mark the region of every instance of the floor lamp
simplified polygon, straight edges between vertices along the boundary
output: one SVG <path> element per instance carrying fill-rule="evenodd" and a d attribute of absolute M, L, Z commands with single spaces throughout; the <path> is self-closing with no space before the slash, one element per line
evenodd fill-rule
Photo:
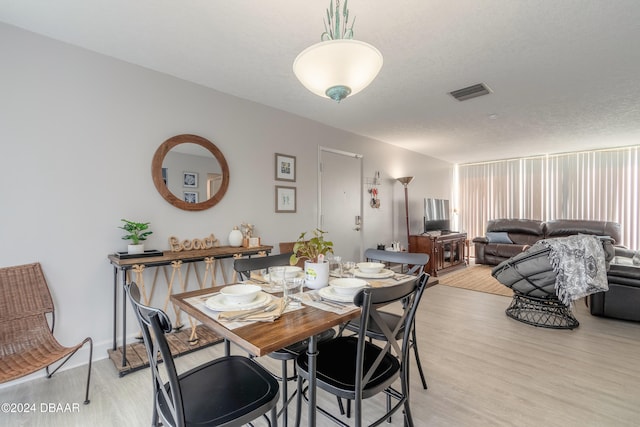
<path fill-rule="evenodd" d="M 408 205 L 408 184 L 412 181 L 414 177 L 401 177 L 396 180 L 403 184 L 404 188 L 405 210 L 406 219 L 407 239 L 407 252 L 409 252 L 409 237 L 410 233 L 409 228 Z"/>

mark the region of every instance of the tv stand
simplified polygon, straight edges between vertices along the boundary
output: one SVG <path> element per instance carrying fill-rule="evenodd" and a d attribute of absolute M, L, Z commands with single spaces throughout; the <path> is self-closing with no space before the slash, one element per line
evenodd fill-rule
<path fill-rule="evenodd" d="M 429 255 L 429 261 L 425 267 L 425 271 L 433 277 L 437 277 L 439 273 L 442 273 L 467 266 L 469 262 L 469 253 L 468 242 L 466 233 L 454 232 L 449 232 L 438 235 L 432 235 L 426 234 L 409 236 L 409 252 L 418 253 L 425 253 Z"/>

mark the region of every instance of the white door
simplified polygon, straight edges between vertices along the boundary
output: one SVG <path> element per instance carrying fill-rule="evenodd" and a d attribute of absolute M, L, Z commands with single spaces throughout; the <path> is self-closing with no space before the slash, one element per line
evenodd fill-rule
<path fill-rule="evenodd" d="M 342 257 L 343 261 L 360 261 L 363 255 L 362 220 L 362 155 L 320 147 L 319 152 L 319 186 L 319 220 L 320 228 L 328 233 L 326 237 L 334 243 L 334 254 Z"/>

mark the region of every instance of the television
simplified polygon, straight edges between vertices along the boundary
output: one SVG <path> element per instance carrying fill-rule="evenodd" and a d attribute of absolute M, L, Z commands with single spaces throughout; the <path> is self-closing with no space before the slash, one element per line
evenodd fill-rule
<path fill-rule="evenodd" d="M 431 231 L 439 231 L 446 232 L 450 231 L 450 221 L 449 200 L 444 199 L 426 198 L 424 200 L 424 233 L 427 233 Z"/>

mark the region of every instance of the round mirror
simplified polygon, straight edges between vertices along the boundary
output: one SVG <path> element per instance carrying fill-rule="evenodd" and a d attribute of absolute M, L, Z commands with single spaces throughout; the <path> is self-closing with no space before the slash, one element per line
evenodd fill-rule
<path fill-rule="evenodd" d="M 167 139 L 155 152 L 152 162 L 152 175 L 155 186 L 162 197 L 174 206 L 180 209 L 194 211 L 207 209 L 218 203 L 227 191 L 229 180 L 229 170 L 228 165 L 221 151 L 211 141 L 196 135 L 183 134 Z"/>

